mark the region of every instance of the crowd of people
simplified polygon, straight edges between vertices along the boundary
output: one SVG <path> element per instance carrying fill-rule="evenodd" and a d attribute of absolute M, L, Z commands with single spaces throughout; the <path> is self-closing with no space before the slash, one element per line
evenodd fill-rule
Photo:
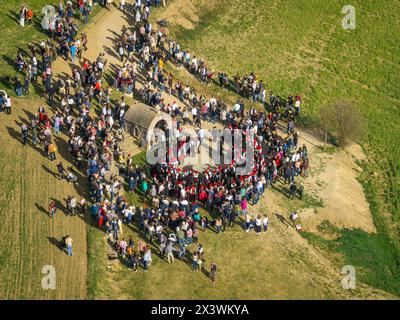
<path fill-rule="evenodd" d="M 269 217 L 259 214 L 254 217 L 250 214 L 248 204 L 256 205 L 262 194 L 279 180 L 289 185 L 289 198 L 302 197 L 304 187 L 300 176 L 307 176 L 309 164 L 307 146 L 298 146 L 298 135 L 295 129 L 296 108 L 301 100 L 299 95 L 288 98 L 286 137 L 282 140 L 278 134 L 280 97 L 269 97 L 273 107 L 269 112 L 252 109 L 246 112 L 244 100 L 240 97 L 235 105 L 229 106 L 220 99 L 203 95 L 198 96 L 194 90 L 164 73 L 164 64 L 173 58 L 179 63 L 190 65 L 194 73 L 207 74 L 202 79 L 207 82 L 213 77 L 204 70 L 205 63 L 181 51 L 176 43 L 166 49 L 165 45 L 168 41 L 160 29 L 154 30 L 148 20 L 150 12 L 150 1 L 136 0 L 134 8 L 137 24 L 130 30 L 124 27 L 116 47 L 123 65 L 116 73 L 113 85 L 126 93 L 139 93 L 146 102 L 172 117 L 180 130 L 187 121 L 199 127 L 197 132 L 200 143 L 205 138 L 200 121 L 211 121 L 231 130 L 241 129 L 245 136 L 250 132 L 254 132 L 254 141 L 245 141 L 254 145 L 255 150 L 252 171 L 247 175 L 236 175 L 237 166 L 235 162 L 208 168 L 202 172 L 191 169 L 186 170 L 179 168 L 186 154 L 172 163 L 139 166 L 134 163 L 132 155 L 123 150 L 126 104 L 124 96 L 112 102 L 110 88 L 103 87 L 102 77 L 108 65 L 105 53 L 100 53 L 95 61 L 90 62 L 77 53 L 77 58 L 82 60 L 81 66 L 74 65 L 75 57 L 70 49 L 63 48 L 63 42 L 77 44 L 77 24 L 67 15 L 60 15 L 66 24 L 55 36 L 59 39 L 59 51 L 50 39 L 40 45 L 40 53 L 42 57 L 43 83 L 50 106 L 54 111 L 51 117 L 44 108 L 40 106 L 29 127 L 32 145 L 41 144 L 51 160 L 56 160 L 57 143 L 55 137 L 63 133 L 68 136 L 67 146 L 77 170 L 86 174 L 89 193 L 79 201 L 71 195 L 67 200 L 67 214 L 75 215 L 78 203 L 84 216 L 87 206 L 94 223 L 112 237 L 114 250 L 125 259 L 128 267 L 136 271 L 140 262 L 146 272 L 151 262 L 152 246 L 158 249 L 160 257 L 169 263 L 174 262 L 174 255 L 185 261 L 195 270 L 205 267 L 204 247 L 199 244 L 200 230 L 212 229 L 219 234 L 240 221 L 246 233 L 253 229 L 258 234 L 268 231 Z M 53 80 L 51 65 L 56 54 L 62 54 L 73 63 L 71 75 L 65 79 Z M 265 102 L 265 86 L 253 74 L 238 87 L 240 92 L 250 85 L 252 100 Z M 138 228 L 146 240 L 138 242 L 136 251 L 133 239 L 126 241 L 123 235 L 123 225 L 132 229 Z M 37 66 L 36 51 L 34 45 L 31 49 L 32 65 L 21 57 L 16 59 L 18 67 L 28 72 L 29 80 L 33 65 Z M 146 205 L 137 208 L 127 200 L 124 188 L 130 192 L 138 192 Z M 59 179 L 76 182 L 76 176 L 61 163 L 57 165 Z M 177 97 L 182 103 L 165 104 L 163 97 L 164 91 Z M 24 125 L 21 129 L 24 145 L 29 139 L 28 126 Z M 49 214 L 53 219 L 57 211 L 56 202 L 49 204 Z M 215 282 L 216 264 L 212 262 L 209 277 Z M 87 49 L 87 38 L 83 33 L 78 46 Z M 95 104 L 100 107 L 100 117 L 91 112 Z M 237 156 L 246 159 L 245 147 Z M 187 248 L 195 244 L 199 247 L 191 253 Z M 118 166 L 119 174 L 112 173 L 113 166 Z M 136 85 L 136 81 L 143 82 L 140 90 Z M 211 216 L 202 213 L 205 208 Z"/>
<path fill-rule="evenodd" d="M 49 38 L 45 41 L 38 43 L 31 42 L 28 46 L 29 50 L 29 54 L 23 50 L 19 49 L 15 59 L 17 70 L 23 74 L 22 80 L 19 76 L 15 76 L 12 80 L 17 96 L 29 95 L 29 88 L 31 84 L 37 85 L 38 77 L 41 76 L 46 92 L 49 96 L 54 95 L 54 89 L 51 85 L 52 71 L 51 66 L 53 61 L 59 56 L 63 57 L 66 61 L 70 58 L 74 64 L 76 58 L 81 58 L 83 51 L 87 50 L 87 37 L 85 33 L 79 33 L 79 21 L 73 17 L 76 12 L 85 19 L 82 20 L 87 23 L 89 14 L 92 12 L 92 0 L 78 0 L 73 5 L 72 1 L 66 1 L 64 7 L 64 1 L 60 0 L 58 4 L 57 10 L 51 18 L 46 19 L 43 27 L 49 33 Z M 21 10 L 21 22 L 28 11 L 25 6 Z"/>

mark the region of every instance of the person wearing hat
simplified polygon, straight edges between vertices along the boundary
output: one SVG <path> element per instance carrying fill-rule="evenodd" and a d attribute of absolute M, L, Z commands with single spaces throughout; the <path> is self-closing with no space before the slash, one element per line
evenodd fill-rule
<path fill-rule="evenodd" d="M 168 263 L 172 262 L 171 261 L 171 259 L 173 264 L 174 262 L 173 247 L 173 243 L 172 241 L 168 241 L 166 247 L 167 259 Z"/>
<path fill-rule="evenodd" d="M 68 256 L 73 256 L 73 247 L 72 249 L 73 239 L 68 235 L 66 235 L 65 242 L 66 247 Z"/>

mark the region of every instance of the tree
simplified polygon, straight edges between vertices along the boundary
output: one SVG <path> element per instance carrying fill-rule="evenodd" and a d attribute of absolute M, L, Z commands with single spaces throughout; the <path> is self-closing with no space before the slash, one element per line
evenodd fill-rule
<path fill-rule="evenodd" d="M 320 109 L 319 114 L 319 119 L 325 135 L 325 146 L 328 139 L 328 135 L 331 134 L 335 136 L 337 140 L 337 145 L 340 147 L 345 147 L 352 140 L 357 141 L 362 137 L 364 125 L 363 118 L 361 114 L 353 103 L 348 101 L 338 101 Z"/>

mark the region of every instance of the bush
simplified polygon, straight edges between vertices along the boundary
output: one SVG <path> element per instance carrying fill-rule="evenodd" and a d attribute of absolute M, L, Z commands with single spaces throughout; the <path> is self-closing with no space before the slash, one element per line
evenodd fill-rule
<path fill-rule="evenodd" d="M 319 116 L 320 123 L 325 133 L 325 145 L 329 134 L 332 134 L 337 145 L 344 148 L 351 140 L 357 141 L 362 137 L 363 131 L 363 126 L 364 122 L 361 114 L 353 103 L 346 101 L 338 101 L 320 109 Z"/>

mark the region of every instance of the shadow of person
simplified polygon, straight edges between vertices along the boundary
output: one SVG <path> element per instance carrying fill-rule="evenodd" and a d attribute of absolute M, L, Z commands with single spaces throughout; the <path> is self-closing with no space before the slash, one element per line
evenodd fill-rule
<path fill-rule="evenodd" d="M 42 167 L 45 171 L 58 179 L 60 179 L 58 173 L 53 171 L 47 167 L 47 166 L 43 164 Z"/>
<path fill-rule="evenodd" d="M 19 132 L 17 132 L 14 128 L 10 127 L 6 126 L 8 127 L 6 127 L 10 136 L 15 139 L 21 142 L 22 144 L 22 139 L 21 141 Z"/>
<path fill-rule="evenodd" d="M 275 213 L 275 215 L 281 223 L 282 223 L 288 227 L 290 227 L 290 223 L 288 222 L 284 216 L 278 213 Z"/>
<path fill-rule="evenodd" d="M 211 277 L 210 278 L 211 273 L 210 272 L 206 270 L 204 266 L 202 266 L 201 269 L 202 273 L 208 278 L 210 279 Z"/>
<path fill-rule="evenodd" d="M 52 244 L 58 248 L 59 250 L 64 251 L 65 251 L 64 249 L 64 245 L 63 241 L 57 239 L 53 237 L 48 236 L 47 238 L 51 244 Z"/>
<path fill-rule="evenodd" d="M 15 21 L 19 24 L 20 21 L 18 13 L 15 12 L 11 10 L 9 10 L 7 14 L 7 15 L 10 19 Z"/>
<path fill-rule="evenodd" d="M 41 212 L 46 214 L 47 215 L 48 215 L 48 211 L 42 206 L 37 203 L 35 203 L 36 208 Z"/>

